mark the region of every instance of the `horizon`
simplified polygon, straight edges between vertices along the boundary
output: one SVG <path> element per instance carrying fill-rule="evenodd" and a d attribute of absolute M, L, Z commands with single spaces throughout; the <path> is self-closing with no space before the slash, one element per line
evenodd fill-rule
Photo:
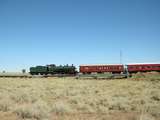
<path fill-rule="evenodd" d="M 123 63 L 121 64 L 136 63 L 160 63 L 160 53 L 159 55 L 160 47 L 160 14 L 159 16 L 160 8 L 160 0 L 136 0 L 132 1 L 124 0 L 67 0 L 51 1 L 53 0 L 29 0 L 25 1 L 17 0 L 0 0 L 0 41 L 1 41 L 0 48 L 1 59 L 0 60 L 0 72 L 4 71 L 9 72 L 21 72 L 22 68 L 28 71 L 30 67 L 39 65 L 54 64 L 58 65 L 73 64 L 77 67 L 82 64 L 116 64 Z"/>

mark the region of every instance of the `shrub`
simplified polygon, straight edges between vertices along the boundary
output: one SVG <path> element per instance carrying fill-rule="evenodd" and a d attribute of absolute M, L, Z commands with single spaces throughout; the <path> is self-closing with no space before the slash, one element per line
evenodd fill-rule
<path fill-rule="evenodd" d="M 1 99 L 0 102 L 0 111 L 1 111 L 5 112 L 10 110 L 11 106 L 13 105 L 13 101 L 4 99 Z"/>
<path fill-rule="evenodd" d="M 145 75 L 143 73 L 139 72 L 137 73 L 132 75 L 132 78 L 136 79 L 145 78 Z"/>
<path fill-rule="evenodd" d="M 27 90 L 26 92 L 17 92 L 13 94 L 10 96 L 12 100 L 13 100 L 17 103 L 25 103 L 28 102 L 26 103 L 31 102 L 32 103 L 36 101 L 37 100 L 36 96 L 30 95 L 31 94 L 27 93 Z"/>
<path fill-rule="evenodd" d="M 70 106 L 65 103 L 61 102 L 56 102 L 58 103 L 54 103 L 54 105 L 52 107 L 52 112 L 54 112 L 58 114 L 62 114 L 66 113 L 71 112 L 71 110 Z"/>
<path fill-rule="evenodd" d="M 29 118 L 40 120 L 45 119 L 43 118 L 48 118 L 48 114 L 50 111 L 49 107 L 47 106 L 45 102 L 41 101 L 39 101 L 33 104 L 26 104 L 20 105 L 15 107 L 14 112 L 15 113 L 19 116 L 24 119 Z"/>

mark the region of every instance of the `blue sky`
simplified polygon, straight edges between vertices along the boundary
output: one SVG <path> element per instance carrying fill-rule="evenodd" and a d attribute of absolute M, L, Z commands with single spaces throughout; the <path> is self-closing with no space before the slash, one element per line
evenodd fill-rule
<path fill-rule="evenodd" d="M 0 70 L 13 71 L 19 71 L 23 68 L 28 69 L 30 66 L 43 65 L 51 63 L 60 64 L 74 64 L 77 66 L 80 64 L 103 64 L 120 63 L 120 49 L 122 52 L 122 63 L 156 62 L 160 62 L 160 6 L 160 0 L 0 0 Z"/>

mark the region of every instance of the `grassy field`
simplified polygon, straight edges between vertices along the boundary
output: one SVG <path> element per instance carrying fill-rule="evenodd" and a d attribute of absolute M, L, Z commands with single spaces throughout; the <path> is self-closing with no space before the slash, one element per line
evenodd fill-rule
<path fill-rule="evenodd" d="M 160 76 L 151 75 L 141 77 L 140 75 L 134 75 L 133 78 L 127 79 L 101 80 L 87 80 L 71 78 L 0 78 L 0 118 L 3 120 L 160 120 Z"/>

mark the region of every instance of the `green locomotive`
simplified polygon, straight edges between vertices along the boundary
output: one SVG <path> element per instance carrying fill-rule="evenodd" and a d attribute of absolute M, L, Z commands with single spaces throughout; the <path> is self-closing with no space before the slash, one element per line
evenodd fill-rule
<path fill-rule="evenodd" d="M 76 68 L 73 64 L 71 66 L 67 65 L 61 66 L 63 65 L 56 66 L 55 64 L 51 64 L 51 65 L 42 66 L 30 67 L 30 74 L 33 75 L 75 75 L 77 73 Z"/>

